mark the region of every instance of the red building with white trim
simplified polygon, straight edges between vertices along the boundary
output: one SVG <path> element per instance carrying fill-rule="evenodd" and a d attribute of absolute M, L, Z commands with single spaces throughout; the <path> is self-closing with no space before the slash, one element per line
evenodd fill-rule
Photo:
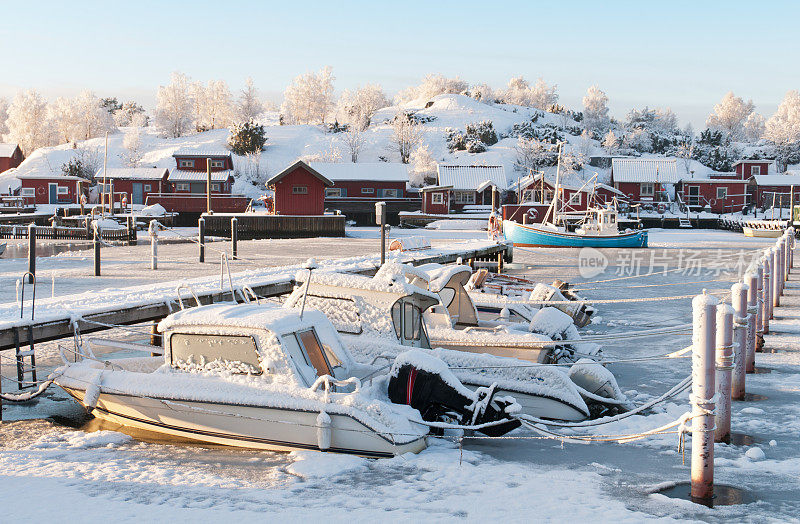
<path fill-rule="evenodd" d="M 267 188 L 274 190 L 274 212 L 278 215 L 323 215 L 325 208 L 325 189 L 333 187 L 334 183 L 302 160 L 298 160 L 266 181 Z"/>
<path fill-rule="evenodd" d="M 783 174 L 755 175 L 750 178 L 748 188 L 750 195 L 750 202 L 755 204 L 756 207 L 764 209 L 773 207 L 773 202 L 775 207 L 788 207 L 792 195 L 796 204 L 800 198 L 800 172 L 794 171 L 788 171 Z"/>
<path fill-rule="evenodd" d="M 611 169 L 611 183 L 613 187 L 626 195 L 631 202 L 661 202 L 669 200 L 668 193 L 674 190 L 674 186 L 679 184 L 681 177 L 676 158 L 613 158 Z"/>
<path fill-rule="evenodd" d="M 18 145 L 14 143 L 2 143 L 0 146 L 0 173 L 10 169 L 18 167 L 24 159 L 22 152 Z"/>
<path fill-rule="evenodd" d="M 707 209 L 715 213 L 726 213 L 741 212 L 748 204 L 748 181 L 729 177 L 715 177 L 713 175 L 708 178 L 686 178 L 681 180 L 679 192 L 682 201 L 692 209 Z"/>
<path fill-rule="evenodd" d="M 167 192 L 169 187 L 167 180 L 170 170 L 166 168 L 144 167 L 138 168 L 109 168 L 107 173 L 101 168 L 95 176 L 95 181 L 102 186 L 103 182 L 109 185 L 109 191 L 115 194 L 115 200 L 120 198 L 119 193 L 126 195 L 127 204 L 138 205 L 144 205 L 149 196 Z"/>
<path fill-rule="evenodd" d="M 776 171 L 774 161 L 770 160 L 751 160 L 745 159 L 737 162 L 733 165 L 737 178 L 744 180 L 748 180 L 753 176 L 757 176 L 775 174 Z"/>
<path fill-rule="evenodd" d="M 18 193 L 23 197 L 25 205 L 39 205 L 78 204 L 82 189 L 89 183 L 86 179 L 74 176 L 46 175 L 29 174 L 16 176 L 22 182 Z"/>

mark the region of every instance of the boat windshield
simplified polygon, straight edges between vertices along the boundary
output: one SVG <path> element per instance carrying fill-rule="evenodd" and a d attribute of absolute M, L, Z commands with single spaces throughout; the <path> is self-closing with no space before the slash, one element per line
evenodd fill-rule
<path fill-rule="evenodd" d="M 402 344 L 415 347 L 420 347 L 429 348 L 430 345 L 425 326 L 421 308 L 406 297 L 404 297 L 394 303 L 391 310 L 393 323 L 396 334 Z"/>
<path fill-rule="evenodd" d="M 255 374 L 261 374 L 261 368 L 254 338 L 250 336 L 174 333 L 170 337 L 170 361 L 172 366 L 179 368 L 196 365 L 204 367 L 217 362 L 229 369 L 232 373 Z"/>

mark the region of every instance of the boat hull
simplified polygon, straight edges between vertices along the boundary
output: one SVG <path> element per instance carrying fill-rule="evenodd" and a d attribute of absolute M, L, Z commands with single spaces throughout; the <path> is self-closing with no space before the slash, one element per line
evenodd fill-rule
<path fill-rule="evenodd" d="M 101 392 L 92 413 L 97 418 L 125 426 L 212 444 L 276 451 L 313 450 L 351 454 L 369 457 L 390 457 L 408 452 L 419 452 L 427 446 L 424 436 L 403 445 L 394 443 L 353 418 L 345 415 L 331 414 L 331 434 L 330 447 L 323 451 L 318 445 L 317 412 L 273 408 L 267 407 L 165 399 Z M 61 386 L 64 390 L 84 406 L 84 390 Z"/>
<path fill-rule="evenodd" d="M 743 226 L 742 230 L 744 235 L 748 237 L 769 238 L 777 238 L 783 235 L 784 231 L 781 229 L 766 229 L 754 228 Z"/>
<path fill-rule="evenodd" d="M 645 230 L 632 231 L 615 235 L 582 235 L 570 232 L 552 231 L 535 225 L 521 224 L 506 220 L 503 223 L 503 231 L 506 239 L 512 242 L 514 246 L 527 247 L 571 247 L 618 248 L 647 248 L 648 234 Z"/>

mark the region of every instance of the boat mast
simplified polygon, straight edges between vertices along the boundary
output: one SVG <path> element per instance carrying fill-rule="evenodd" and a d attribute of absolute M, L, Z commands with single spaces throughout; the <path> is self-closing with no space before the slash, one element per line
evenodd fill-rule
<path fill-rule="evenodd" d="M 555 182 L 554 195 L 549 208 L 544 218 L 543 223 L 547 223 L 548 219 L 552 211 L 553 214 L 553 224 L 557 225 L 556 211 L 558 208 L 558 198 L 560 187 L 560 172 L 561 154 L 563 142 L 559 142 L 558 147 L 558 156 L 556 177 Z M 542 177 L 544 179 L 544 173 Z"/>

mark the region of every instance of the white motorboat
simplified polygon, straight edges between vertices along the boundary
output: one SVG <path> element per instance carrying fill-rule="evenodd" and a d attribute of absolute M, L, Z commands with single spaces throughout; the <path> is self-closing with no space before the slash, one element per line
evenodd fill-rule
<path fill-rule="evenodd" d="M 308 305 L 324 312 L 339 332 L 354 358 L 363 364 L 374 365 L 382 358 L 392 359 L 407 347 L 434 348 L 434 355 L 447 364 L 458 379 L 467 386 L 486 387 L 496 383 L 499 393 L 512 395 L 527 414 L 541 418 L 564 420 L 582 420 L 590 415 L 590 405 L 600 403 L 615 410 L 626 402 L 611 375 L 600 383 L 582 382 L 578 385 L 563 368 L 544 365 L 555 361 L 573 362 L 588 354 L 598 354 L 597 344 L 582 342 L 570 317 L 552 308 L 542 308 L 530 324 L 542 332 L 529 332 L 530 327 L 517 323 L 489 323 L 479 320 L 467 293 L 455 284 L 462 278 L 464 266 L 449 266 L 435 278 L 422 268 L 386 263 L 373 278 L 358 275 L 324 272 L 314 273 L 310 280 L 307 272 L 298 272 L 295 279 L 307 282 L 296 288 L 284 305 L 289 308 L 301 308 L 304 300 Z M 612 391 L 605 404 L 596 397 L 602 389 L 604 397 Z M 429 286 L 432 280 L 437 293 L 419 286 Z M 456 312 L 458 323 L 451 316 L 451 310 Z"/>
<path fill-rule="evenodd" d="M 356 375 L 369 373 L 370 369 L 355 363 L 327 318 L 320 312 L 306 309 L 303 313 L 273 305 L 221 304 L 197 307 L 172 314 L 158 325 L 163 334 L 164 356 L 136 357 L 100 361 L 86 348 L 78 348 L 76 363 L 67 358 L 56 383 L 99 418 L 127 426 L 209 443 L 273 450 L 311 449 L 383 458 L 424 449 L 429 427 L 424 421 L 437 421 L 443 413 L 464 415 L 457 423 L 494 423 L 486 434 L 501 434 L 520 425 L 506 414 L 505 408 L 514 404 L 512 399 L 494 398 L 493 390 L 469 391 L 454 378 L 430 372 L 431 367 L 440 372 L 444 363 L 429 365 L 433 355 L 404 355 L 388 375 L 372 376 L 369 387 L 363 387 Z M 397 377 L 406 372 L 421 373 L 427 369 L 426 387 L 415 390 L 413 381 L 397 385 Z M 389 401 L 392 393 L 403 402 Z M 408 391 L 405 397 L 396 393 L 400 390 Z"/>

